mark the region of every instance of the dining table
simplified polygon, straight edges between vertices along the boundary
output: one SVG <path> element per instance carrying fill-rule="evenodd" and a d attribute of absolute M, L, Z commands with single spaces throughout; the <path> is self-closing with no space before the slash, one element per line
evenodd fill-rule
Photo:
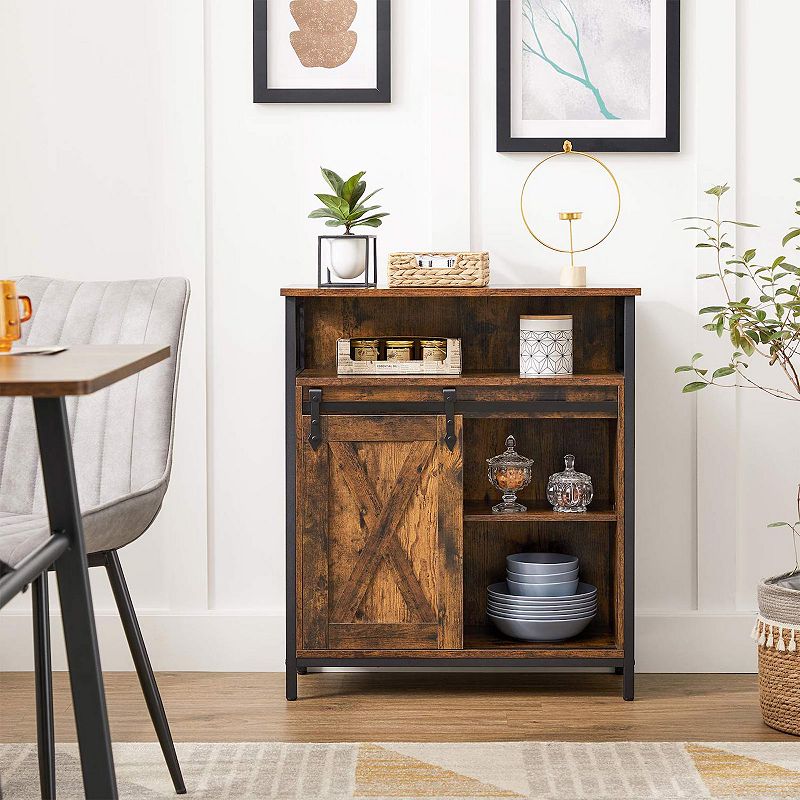
<path fill-rule="evenodd" d="M 22 348 L 0 355 L 0 397 L 30 397 L 33 404 L 45 497 L 51 535 L 16 565 L 6 568 L 0 578 L 0 608 L 40 575 L 52 568 L 56 574 L 85 796 L 107 800 L 118 797 L 101 666 L 72 448 L 66 398 L 91 394 L 132 376 L 169 357 L 170 347 L 156 344 L 132 345 L 88 345 L 65 347 L 57 352 L 31 353 Z"/>

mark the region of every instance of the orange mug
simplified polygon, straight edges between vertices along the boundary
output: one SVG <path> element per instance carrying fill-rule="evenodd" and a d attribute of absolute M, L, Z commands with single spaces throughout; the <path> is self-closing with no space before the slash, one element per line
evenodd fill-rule
<path fill-rule="evenodd" d="M 12 280 L 0 280 L 0 290 L 2 297 L 0 304 L 0 352 L 9 352 L 12 348 L 14 342 L 21 338 L 21 323 L 28 321 L 32 315 L 32 307 L 30 297 L 17 294 L 16 282 Z M 20 304 L 22 304 L 23 313 L 20 315 Z"/>

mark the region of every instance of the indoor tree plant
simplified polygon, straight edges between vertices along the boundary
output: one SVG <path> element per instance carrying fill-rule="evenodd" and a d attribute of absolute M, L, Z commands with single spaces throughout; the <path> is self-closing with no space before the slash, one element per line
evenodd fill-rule
<path fill-rule="evenodd" d="M 704 329 L 730 341 L 731 352 L 727 362 L 712 369 L 703 366 L 703 353 L 694 353 L 690 363 L 676 367 L 676 372 L 690 374 L 691 379 L 683 388 L 684 392 L 697 392 L 712 386 L 757 390 L 787 402 L 800 402 L 800 267 L 790 262 L 784 253 L 762 262 L 754 248 L 738 256 L 729 240 L 731 229 L 736 226 L 757 227 L 751 224 L 722 219 L 721 212 L 722 197 L 730 188 L 726 185 L 711 187 L 706 193 L 716 198 L 715 217 L 687 217 L 693 224 L 685 229 L 700 233 L 697 248 L 709 249 L 716 258 L 713 271 L 697 275 L 698 280 L 717 280 L 721 290 L 720 304 L 700 309 L 700 314 L 707 319 Z M 789 527 L 796 552 L 794 570 L 759 584 L 759 618 L 753 631 L 759 643 L 759 668 L 762 714 L 767 725 L 800 735 L 800 564 L 798 560 L 797 541 L 800 536 L 800 490 L 798 496 L 798 523 L 774 522 L 768 527 Z M 751 359 L 764 359 L 769 366 L 775 368 L 776 381 L 765 381 L 748 373 Z M 781 247 L 800 250 L 800 227 L 790 228 L 781 241 Z M 796 201 L 794 213 L 800 216 L 800 201 Z M 788 434 L 797 436 L 797 427 Z"/>
<path fill-rule="evenodd" d="M 365 196 L 366 184 L 363 178 L 366 172 L 362 171 L 345 180 L 332 170 L 321 167 L 321 173 L 333 193 L 319 193 L 315 195 L 324 205 L 311 212 L 308 217 L 326 219 L 325 225 L 332 228 L 344 227 L 344 235 L 324 237 L 330 249 L 329 258 L 330 267 L 337 276 L 343 279 L 357 278 L 364 273 L 368 262 L 368 243 L 365 239 L 356 237 L 352 232 L 353 228 L 360 227 L 377 228 L 382 225 L 382 220 L 389 212 L 377 212 L 381 205 L 367 205 L 370 199 L 382 189 L 377 189 Z"/>

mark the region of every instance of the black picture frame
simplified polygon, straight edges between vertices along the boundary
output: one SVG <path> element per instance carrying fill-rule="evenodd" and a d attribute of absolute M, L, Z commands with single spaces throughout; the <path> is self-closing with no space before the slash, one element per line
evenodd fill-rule
<path fill-rule="evenodd" d="M 575 150 L 599 152 L 680 152 L 680 0 L 666 0 L 666 129 L 664 137 L 646 138 L 586 138 L 567 136 L 556 138 L 535 138 L 511 137 L 511 0 L 497 0 L 496 48 L 497 124 L 497 152 L 554 152 L 561 151 L 565 137 L 570 139 Z"/>
<path fill-rule="evenodd" d="M 310 89 L 306 88 L 286 89 L 269 88 L 267 62 L 268 42 L 267 19 L 267 4 L 272 0 L 253 0 L 253 93 L 254 103 L 391 103 L 391 0 L 377 0 L 377 88 Z"/>

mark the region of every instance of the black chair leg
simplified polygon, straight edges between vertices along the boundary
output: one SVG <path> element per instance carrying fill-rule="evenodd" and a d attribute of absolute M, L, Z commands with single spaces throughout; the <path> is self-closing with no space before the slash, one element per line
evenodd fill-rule
<path fill-rule="evenodd" d="M 152 721 L 177 794 L 185 794 L 186 790 L 165 711 L 135 612 L 123 573 L 117 552 L 112 550 L 105 553 L 105 565 L 116 603 L 150 716 Z"/>
<path fill-rule="evenodd" d="M 37 742 L 41 800 L 53 800 L 56 796 L 54 722 L 53 706 L 48 587 L 48 579 L 46 571 L 32 583 L 32 596 L 35 678 L 35 696 L 37 727 Z"/>

